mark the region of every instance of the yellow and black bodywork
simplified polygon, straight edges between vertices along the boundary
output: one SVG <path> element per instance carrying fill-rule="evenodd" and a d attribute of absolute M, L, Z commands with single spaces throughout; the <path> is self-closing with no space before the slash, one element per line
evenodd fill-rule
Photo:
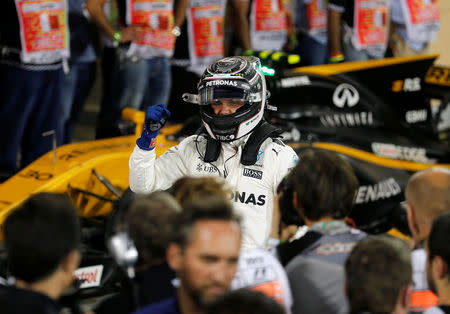
<path fill-rule="evenodd" d="M 41 192 L 47 192 L 68 193 L 77 206 L 80 216 L 88 218 L 102 217 L 106 216 L 111 212 L 113 204 L 129 186 L 128 179 L 129 174 L 128 167 L 128 161 L 144 122 L 144 113 L 131 109 L 125 109 L 123 116 L 127 119 L 133 121 L 137 125 L 135 134 L 107 139 L 75 143 L 61 146 L 47 153 L 0 185 L 0 229 L 8 214 L 16 208 L 31 195 Z M 181 126 L 172 126 L 164 128 L 158 139 L 156 150 L 157 156 L 177 143 L 166 139 L 165 134 L 172 133 Z M 0 232 L 0 241 L 2 236 Z"/>
<path fill-rule="evenodd" d="M 106 239 L 114 230 L 114 217 L 113 212 L 118 206 L 122 196 L 129 187 L 129 178 L 128 162 L 137 138 L 141 133 L 145 117 L 144 112 L 126 108 L 123 113 L 124 118 L 132 121 L 137 125 L 135 134 L 107 139 L 75 143 L 60 146 L 42 156 L 0 185 L 0 243 L 3 237 L 1 230 L 6 217 L 31 195 L 41 192 L 67 193 L 73 201 L 79 213 L 82 229 L 82 253 L 83 257 L 80 267 L 73 275 L 79 279 L 85 279 L 84 283 L 78 282 L 79 298 L 87 298 L 117 292 L 123 276 L 106 250 Z M 158 143 L 155 149 L 158 156 L 177 143 L 166 138 L 166 134 L 171 134 L 180 129 L 182 125 L 165 126 L 158 137 Z M 7 267 L 0 249 L 0 276 L 7 277 Z"/>

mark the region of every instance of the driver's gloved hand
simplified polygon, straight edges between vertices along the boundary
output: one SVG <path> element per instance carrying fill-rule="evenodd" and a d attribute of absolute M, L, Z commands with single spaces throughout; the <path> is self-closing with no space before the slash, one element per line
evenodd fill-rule
<path fill-rule="evenodd" d="M 144 150 L 154 150 L 156 143 L 156 138 L 158 134 L 160 129 L 164 126 L 170 116 L 170 112 L 163 103 L 157 105 L 151 106 L 147 108 L 144 127 L 141 136 L 137 139 L 136 143 L 138 147 Z"/>

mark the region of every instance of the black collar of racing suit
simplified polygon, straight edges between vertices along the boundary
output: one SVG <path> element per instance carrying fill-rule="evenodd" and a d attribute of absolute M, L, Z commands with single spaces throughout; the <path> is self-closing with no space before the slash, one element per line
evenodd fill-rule
<path fill-rule="evenodd" d="M 247 141 L 244 146 L 241 158 L 240 159 L 240 163 L 247 166 L 253 165 L 256 163 L 259 149 L 262 144 L 266 139 L 270 137 L 274 138 L 279 136 L 281 134 L 281 130 L 274 126 L 263 120 L 257 125 L 251 133 Z M 218 158 L 220 154 L 221 150 L 221 142 L 217 140 L 207 134 L 207 140 L 206 149 L 204 157 L 204 162 L 215 162 Z"/>

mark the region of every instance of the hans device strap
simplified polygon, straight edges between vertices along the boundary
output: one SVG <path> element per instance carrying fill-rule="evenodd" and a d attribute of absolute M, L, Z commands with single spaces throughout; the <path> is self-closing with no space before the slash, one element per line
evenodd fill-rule
<path fill-rule="evenodd" d="M 259 149 L 263 142 L 269 137 L 277 137 L 281 132 L 281 130 L 272 125 L 265 121 L 262 121 L 253 131 L 250 136 L 244 147 L 242 155 L 240 160 L 241 164 L 248 166 L 252 165 L 256 163 Z M 217 160 L 220 154 L 221 148 L 221 142 L 212 138 L 208 136 L 207 139 L 206 150 L 204 158 L 204 162 L 213 162 Z"/>
<path fill-rule="evenodd" d="M 207 162 L 215 162 L 218 158 L 220 154 L 221 148 L 221 142 L 209 136 L 207 136 L 206 153 L 205 151 L 204 161 Z"/>

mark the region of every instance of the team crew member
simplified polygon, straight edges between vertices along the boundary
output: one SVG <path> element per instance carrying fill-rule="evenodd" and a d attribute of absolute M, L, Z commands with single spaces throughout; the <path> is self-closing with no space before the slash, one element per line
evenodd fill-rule
<path fill-rule="evenodd" d="M 429 53 L 429 43 L 436 40 L 440 28 L 439 11 L 439 7 L 437 1 L 432 1 L 394 0 L 390 0 L 391 10 L 391 31 L 389 43 L 391 49 L 394 56 L 398 57 L 405 56 L 410 56 Z"/>
<path fill-rule="evenodd" d="M 174 12 L 175 16 L 178 21 L 178 38 L 176 42 L 173 58 L 171 59 L 173 84 L 176 88 L 172 88 L 170 92 L 170 101 L 168 105 L 171 112 L 171 121 L 178 122 L 184 122 L 187 117 L 198 116 L 198 110 L 197 106 L 187 106 L 179 103 L 183 93 L 187 91 L 191 92 L 196 90 L 196 83 L 200 78 L 204 70 L 208 65 L 224 56 L 224 23 L 226 0 L 196 0 L 192 1 L 184 0 L 177 0 Z"/>
<path fill-rule="evenodd" d="M 298 239 L 280 244 L 275 248 L 281 263 L 285 265 L 293 296 L 293 313 L 340 313 L 346 311 L 345 297 L 342 288 L 342 272 L 337 267 L 314 264 L 314 259 L 342 267 L 348 255 L 355 244 L 366 236 L 364 232 L 350 227 L 345 221 L 354 203 L 358 185 L 358 180 L 349 162 L 335 152 L 316 148 L 306 148 L 299 153 L 299 162 L 289 174 L 288 180 L 293 189 L 292 203 L 308 227 L 308 231 Z M 280 231 L 275 228 L 271 234 L 272 241 L 279 235 Z M 316 280 L 315 274 L 319 274 L 323 280 Z M 305 290 L 305 282 L 309 283 Z M 327 300 L 326 304 L 320 300 Z M 323 278 L 324 274 L 328 276 Z"/>
<path fill-rule="evenodd" d="M 279 244 L 276 248 L 278 256 L 284 266 L 288 265 L 294 259 L 300 256 L 314 258 L 342 266 L 352 247 L 360 240 L 365 237 L 365 233 L 348 225 L 345 220 L 349 214 L 355 200 L 355 196 L 358 188 L 358 180 L 349 162 L 338 154 L 331 151 L 315 148 L 308 148 L 301 151 L 299 155 L 300 161 L 289 174 L 288 180 L 294 191 L 292 200 L 294 206 L 309 228 L 303 237 L 295 240 Z M 271 234 L 272 241 L 279 237 L 280 231 L 275 228 Z"/>
<path fill-rule="evenodd" d="M 158 132 L 169 114 L 164 105 L 149 108 L 145 128 L 130 158 L 130 188 L 137 193 L 148 193 L 155 190 L 169 188 L 175 181 L 183 176 L 219 175 L 225 179 L 231 187 L 236 210 L 243 216 L 243 248 L 262 246 L 270 233 L 274 197 L 277 185 L 283 177 L 296 164 L 297 156 L 291 148 L 285 145 L 276 137 L 278 130 L 263 120 L 263 116 L 267 93 L 265 79 L 259 68 L 260 64 L 259 59 L 252 57 L 231 57 L 221 59 L 211 64 L 204 73 L 198 85 L 198 95 L 186 94 L 185 99 L 199 104 L 201 116 L 206 132 L 188 137 L 157 159 L 154 149 Z"/>
<path fill-rule="evenodd" d="M 127 105 L 131 103 L 138 102 L 137 99 L 142 97 L 143 83 L 138 84 L 139 78 L 142 77 L 141 72 L 146 70 L 143 59 L 135 62 L 126 62 L 125 58 L 121 58 L 132 40 L 136 39 L 136 30 L 134 26 L 125 26 L 125 5 L 123 1 L 119 4 L 119 0 L 86 0 L 85 7 L 91 18 L 100 31 L 102 41 L 101 62 L 102 90 L 101 95 L 100 108 L 96 130 L 96 139 L 120 135 L 118 124 L 121 116 L 121 110 L 124 103 L 121 98 L 126 97 L 125 92 L 128 86 L 134 86 L 134 95 L 133 99 L 126 99 Z M 139 69 L 133 65 L 140 65 Z M 140 89 L 139 93 L 135 90 Z"/>
<path fill-rule="evenodd" d="M 96 76 L 96 64 L 98 45 L 96 37 L 95 27 L 86 17 L 83 12 L 83 7 L 86 0 L 68 0 L 68 5 L 69 9 L 68 18 L 70 34 L 70 55 L 69 64 L 70 70 L 64 77 L 64 81 L 61 93 L 63 111 L 62 116 L 58 119 L 61 124 L 62 136 L 63 145 L 72 142 L 74 128 L 80 117 L 89 94 L 94 84 Z"/>
<path fill-rule="evenodd" d="M 0 285 L 0 301 L 2 314 L 28 313 L 39 314 L 54 314 L 61 313 L 61 305 L 58 300 L 73 282 L 73 273 L 77 268 L 82 257 L 79 250 L 81 235 L 81 231 L 77 212 L 68 196 L 63 194 L 40 193 L 32 196 L 28 199 L 16 210 L 7 217 L 4 223 L 4 242 L 6 250 L 8 267 L 10 275 L 14 277 L 15 281 L 13 285 Z"/>
<path fill-rule="evenodd" d="M 401 240 L 396 238 L 379 235 L 380 236 L 370 236 L 358 243 L 351 252 L 345 263 L 345 291 L 349 301 L 350 309 L 349 313 L 355 314 L 372 313 L 401 314 L 408 314 L 408 303 L 411 291 L 411 280 L 412 276 L 411 265 L 411 256 L 410 251 L 405 243 Z"/>
<path fill-rule="evenodd" d="M 327 19 L 328 41 L 330 62 L 333 63 L 344 61 L 365 61 L 371 59 L 376 59 L 383 58 L 387 47 L 388 33 L 389 0 L 380 0 L 376 1 L 366 0 L 329 0 L 328 4 Z"/>
<path fill-rule="evenodd" d="M 134 314 L 205 314 L 208 306 L 224 294 L 229 291 L 232 279 L 236 271 L 240 248 L 241 236 L 240 219 L 234 212 L 230 202 L 219 196 L 212 196 L 193 201 L 183 207 L 183 211 L 174 223 L 173 236 L 166 251 L 167 261 L 171 268 L 175 270 L 179 279 L 179 284 L 176 296 L 161 301 L 141 308 Z"/>
<path fill-rule="evenodd" d="M 117 0 L 118 25 L 128 25 L 120 29 L 108 17 L 114 15 L 113 1 L 101 0 L 87 0 L 86 6 L 94 21 L 98 26 L 118 47 L 120 56 L 117 61 L 121 66 L 112 69 L 111 77 L 107 78 L 112 95 L 118 92 L 113 90 L 115 84 L 119 85 L 118 99 L 112 99 L 113 107 L 111 111 L 111 104 L 103 101 L 100 116 L 100 124 L 117 123 L 122 109 L 127 106 L 137 109 L 144 110 L 149 106 L 161 103 L 167 103 L 171 86 L 170 61 L 174 51 L 177 25 L 178 21 L 174 15 L 173 8 L 174 4 L 172 0 L 155 1 L 151 0 Z M 103 126 L 99 124 L 99 134 L 102 130 Z M 113 77 L 118 82 L 110 82 Z M 110 117 L 113 111 L 115 117 Z"/>
<path fill-rule="evenodd" d="M 448 244 L 450 239 L 450 213 L 445 213 L 436 218 L 433 222 L 432 228 L 426 245 L 427 257 L 427 280 L 431 289 L 438 295 L 439 299 L 438 306 L 432 307 L 423 313 L 428 314 L 450 314 L 450 248 Z"/>
<path fill-rule="evenodd" d="M 411 298 L 410 310 L 421 312 L 432 306 L 437 304 L 437 296 L 429 289 L 426 277 L 426 253 L 423 244 L 429 235 L 432 225 L 433 219 L 442 214 L 450 211 L 450 170 L 445 168 L 433 167 L 428 169 L 418 172 L 411 176 L 407 185 L 405 192 L 407 203 L 407 209 L 408 223 L 414 242 L 415 247 L 412 253 L 412 263 L 414 283 Z"/>
<path fill-rule="evenodd" d="M 173 234 L 173 225 L 177 215 L 182 209 L 175 199 L 165 192 L 158 191 L 139 198 L 133 199 L 125 215 L 123 228 L 129 236 L 138 251 L 138 260 L 135 269 L 136 273 L 132 283 L 128 281 L 124 283 L 120 292 L 104 299 L 93 311 L 97 314 L 117 314 L 130 313 L 140 307 L 149 304 L 154 303 L 175 295 L 175 290 L 171 282 L 175 277 L 174 271 L 167 265 L 165 253 L 170 238 Z"/>
<path fill-rule="evenodd" d="M 232 289 L 248 288 L 254 290 L 259 291 L 276 300 L 285 307 L 287 313 L 291 313 L 292 299 L 288 280 L 284 269 L 275 256 L 263 247 L 240 251 L 238 267 L 234 278 L 232 282 Z M 228 196 L 231 191 L 227 189 L 227 184 L 222 178 L 215 176 L 207 176 L 205 177 L 184 177 L 176 181 L 173 185 L 173 190 L 176 200 L 183 206 L 194 200 L 212 196 L 220 197 L 228 201 Z M 255 276 L 256 272 L 259 275 Z"/>
<path fill-rule="evenodd" d="M 293 25 L 290 12 L 285 8 L 284 1 L 274 0 L 232 0 L 233 7 L 236 12 L 236 19 L 235 19 L 237 35 L 241 46 L 244 51 L 251 50 L 268 50 L 281 51 L 288 40 L 293 34 Z"/>
<path fill-rule="evenodd" d="M 66 0 L 39 0 L 35 1 L 25 0 L 8 0 L 2 2 L 0 14 L 0 170 L 6 177 L 17 171 L 17 156 L 21 151 L 21 164 L 19 168 L 30 163 L 52 148 L 52 137 L 43 137 L 43 132 L 55 130 L 60 144 L 62 136 L 58 123 L 62 110 L 60 98 L 63 79 L 62 59 L 69 57 L 68 26 Z"/>
<path fill-rule="evenodd" d="M 208 308 L 207 314 L 248 314 L 252 313 L 265 314 L 283 314 L 286 312 L 280 306 L 279 304 L 262 293 L 243 288 L 229 293 L 227 293 L 220 297 L 212 304 Z"/>
<path fill-rule="evenodd" d="M 327 28 L 327 15 L 326 2 L 323 0 L 299 0 L 296 4 L 296 27 L 298 31 L 297 35 L 298 41 L 294 51 L 301 55 L 302 64 L 307 65 L 316 65 L 328 63 Z"/>

